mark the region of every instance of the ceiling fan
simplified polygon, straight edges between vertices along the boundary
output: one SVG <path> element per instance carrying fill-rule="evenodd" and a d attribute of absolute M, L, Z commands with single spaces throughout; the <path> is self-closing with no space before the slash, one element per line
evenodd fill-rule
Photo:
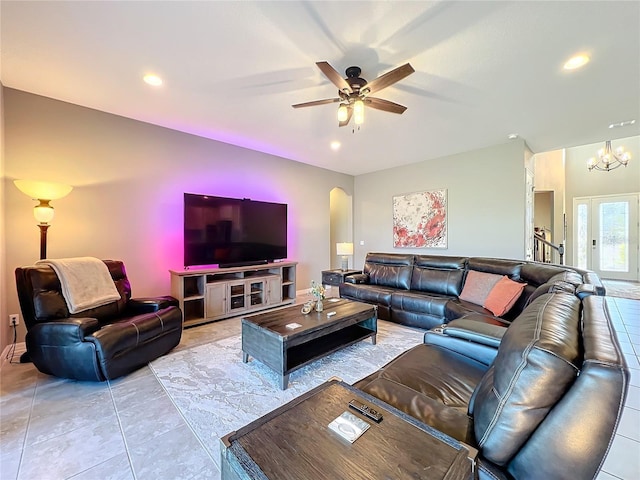
<path fill-rule="evenodd" d="M 361 69 L 356 66 L 347 67 L 346 72 L 347 79 L 343 79 L 339 73 L 327 62 L 316 62 L 316 64 L 327 78 L 338 87 L 338 98 L 319 100 L 292 105 L 293 108 L 299 108 L 340 102 L 338 113 L 339 127 L 348 125 L 353 115 L 355 124 L 360 125 L 364 120 L 364 105 L 372 108 L 398 114 L 401 114 L 408 108 L 390 101 L 368 96 L 371 94 L 381 90 L 403 79 L 415 71 L 412 66 L 408 63 L 386 73 L 369 82 L 360 77 Z"/>

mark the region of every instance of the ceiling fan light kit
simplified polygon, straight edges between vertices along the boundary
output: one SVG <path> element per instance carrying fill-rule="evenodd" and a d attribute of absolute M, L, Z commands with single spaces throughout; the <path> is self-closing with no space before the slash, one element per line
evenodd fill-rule
<path fill-rule="evenodd" d="M 365 105 L 372 108 L 392 113 L 401 114 L 407 109 L 403 106 L 383 99 L 368 96 L 401 80 L 415 71 L 409 63 L 384 74 L 369 82 L 360 77 L 361 69 L 356 66 L 348 67 L 345 72 L 347 77 L 345 80 L 328 62 L 317 62 L 316 64 L 323 73 L 338 89 L 338 98 L 319 100 L 292 105 L 293 108 L 297 108 L 335 103 L 340 103 L 337 113 L 338 121 L 340 127 L 348 125 L 353 116 L 355 125 L 361 125 L 364 120 L 364 109 Z"/>
<path fill-rule="evenodd" d="M 354 102 L 353 108 L 354 114 L 354 121 L 356 125 L 360 125 L 363 123 L 364 117 L 364 102 L 359 99 Z"/>
<path fill-rule="evenodd" d="M 346 104 L 341 104 L 339 108 L 338 109 L 338 113 L 337 117 L 339 122 L 343 122 L 347 121 L 348 117 L 348 108 Z"/>

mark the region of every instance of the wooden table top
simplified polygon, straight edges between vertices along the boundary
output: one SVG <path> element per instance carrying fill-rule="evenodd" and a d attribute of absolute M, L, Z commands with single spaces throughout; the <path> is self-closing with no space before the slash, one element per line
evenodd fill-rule
<path fill-rule="evenodd" d="M 324 299 L 324 309 L 321 313 L 313 310 L 308 314 L 301 313 L 302 305 L 295 305 L 242 318 L 242 324 L 249 323 L 265 330 L 265 333 L 286 338 L 310 333 L 317 330 L 321 330 L 340 323 L 366 319 L 376 315 L 376 307 L 370 304 L 344 299 L 337 299 L 335 301 Z M 295 329 L 291 329 L 286 326 L 294 323 L 302 325 Z M 332 316 L 326 315 L 333 311 L 337 313 Z"/>
<path fill-rule="evenodd" d="M 309 479 L 356 480 L 428 478 L 432 480 L 473 478 L 472 464 L 478 451 L 447 436 L 371 396 L 337 380 L 331 380 L 222 439 L 224 447 L 230 449 L 243 466 L 244 474 L 238 478 L 290 480 Z M 383 419 L 379 424 L 364 418 L 371 426 L 352 444 L 328 429 L 328 424 L 345 411 L 353 412 L 347 405 L 352 398 L 370 405 L 383 414 Z"/>

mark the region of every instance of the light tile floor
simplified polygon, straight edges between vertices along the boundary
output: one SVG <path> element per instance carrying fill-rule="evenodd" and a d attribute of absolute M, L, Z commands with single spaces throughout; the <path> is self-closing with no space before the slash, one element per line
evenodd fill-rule
<path fill-rule="evenodd" d="M 0 372 L 0 479 L 11 479 L 138 480 L 155 479 L 219 479 L 218 459 L 212 459 L 148 367 L 139 370 L 123 378 L 103 383 L 78 382 L 58 379 L 39 373 L 31 364 L 4 364 Z M 640 476 L 640 301 L 608 297 L 611 314 L 631 371 L 631 380 L 622 420 L 598 480 L 638 480 Z M 178 349 L 184 349 L 239 333 L 238 319 L 224 321 L 186 330 Z"/>

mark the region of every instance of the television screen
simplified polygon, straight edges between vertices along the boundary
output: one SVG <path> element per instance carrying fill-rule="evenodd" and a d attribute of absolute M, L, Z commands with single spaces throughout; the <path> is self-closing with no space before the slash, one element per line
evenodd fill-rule
<path fill-rule="evenodd" d="M 287 257 L 287 205 L 277 203 L 185 193 L 184 198 L 184 267 L 202 265 L 232 266 L 267 262 Z"/>

